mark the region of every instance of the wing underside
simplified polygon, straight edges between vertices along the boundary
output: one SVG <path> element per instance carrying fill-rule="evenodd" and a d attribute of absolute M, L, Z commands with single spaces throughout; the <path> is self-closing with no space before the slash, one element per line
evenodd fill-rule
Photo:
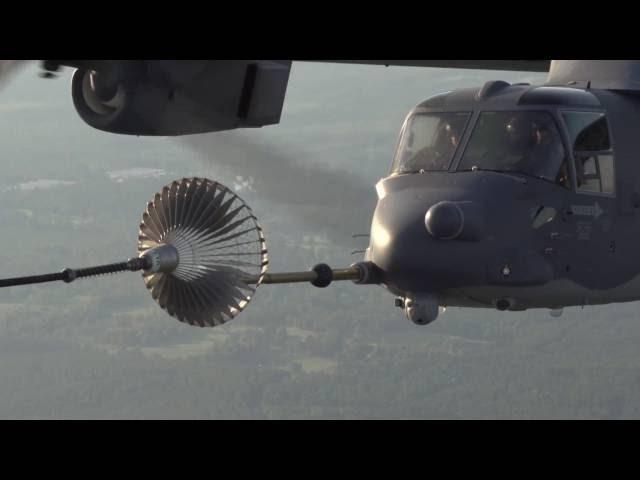
<path fill-rule="evenodd" d="M 307 61 L 327 63 L 341 63 L 392 66 L 419 67 L 444 68 L 477 69 L 490 70 L 511 71 L 549 72 L 551 60 L 300 60 Z"/>
<path fill-rule="evenodd" d="M 544 60 L 301 60 L 49 60 L 41 61 L 43 78 L 55 77 L 61 66 L 77 68 L 71 80 L 71 95 L 75 109 L 84 122 L 99 130 L 120 134 L 152 136 L 177 136 L 274 125 L 280 123 L 292 62 L 334 63 L 407 67 L 450 68 L 532 72 L 548 72 L 552 61 Z M 19 66 L 28 63 L 23 61 L 0 60 L 0 86 Z M 576 69 L 572 66 L 562 78 L 574 78 Z M 564 71 L 554 62 L 554 71 Z M 588 65 L 582 69 L 590 72 Z"/>

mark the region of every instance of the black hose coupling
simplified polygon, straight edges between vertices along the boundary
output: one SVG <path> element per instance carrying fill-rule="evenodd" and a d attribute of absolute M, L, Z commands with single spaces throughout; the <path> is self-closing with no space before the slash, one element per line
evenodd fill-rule
<path fill-rule="evenodd" d="M 66 283 L 70 283 L 74 281 L 77 277 L 76 271 L 70 268 L 65 268 L 61 273 L 62 277 L 62 280 Z"/>
<path fill-rule="evenodd" d="M 311 270 L 317 274 L 316 279 L 311 282 L 312 285 L 319 288 L 326 288 L 332 283 L 333 279 L 333 271 L 331 267 L 326 264 L 322 263 L 314 266 Z"/>

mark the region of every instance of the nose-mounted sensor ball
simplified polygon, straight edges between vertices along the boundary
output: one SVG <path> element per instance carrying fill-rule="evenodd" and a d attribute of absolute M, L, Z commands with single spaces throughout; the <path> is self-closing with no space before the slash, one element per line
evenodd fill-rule
<path fill-rule="evenodd" d="M 442 240 L 452 240 L 458 237 L 462 233 L 464 226 L 464 215 L 460 207 L 453 202 L 443 201 L 432 206 L 427 212 L 425 216 L 425 225 L 428 232 L 435 238 Z"/>

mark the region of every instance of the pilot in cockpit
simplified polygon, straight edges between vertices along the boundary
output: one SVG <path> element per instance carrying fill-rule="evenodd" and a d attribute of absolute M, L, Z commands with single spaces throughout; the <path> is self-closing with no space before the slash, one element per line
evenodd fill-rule
<path fill-rule="evenodd" d="M 513 116 L 506 125 L 508 152 L 504 160 L 510 164 L 510 169 L 560 183 L 566 182 L 566 173 L 563 179 L 560 178 L 563 165 L 565 161 L 565 154 L 561 139 L 557 129 L 553 123 L 553 120 L 546 115 L 535 115 L 523 116 Z"/>
<path fill-rule="evenodd" d="M 432 155 L 436 158 L 438 163 L 443 163 L 446 158 L 446 164 L 452 158 L 460 141 L 462 125 L 450 121 L 440 124 L 434 144 L 432 148 Z"/>
<path fill-rule="evenodd" d="M 439 154 L 445 157 L 451 156 L 455 152 L 460 140 L 460 127 L 452 122 L 447 122 L 442 125 L 435 146 Z"/>
<path fill-rule="evenodd" d="M 506 149 L 504 161 L 509 164 L 505 166 L 518 166 L 523 171 L 527 171 L 527 155 L 531 150 L 534 145 L 534 128 L 535 122 L 528 118 L 523 118 L 523 115 L 515 115 L 509 119 L 505 127 L 506 137 L 505 145 Z"/>
<path fill-rule="evenodd" d="M 436 130 L 432 144 L 423 148 L 403 162 L 403 170 L 408 171 L 441 171 L 447 169 L 459 144 L 464 124 L 465 118 L 456 122 L 454 119 L 446 121 L 441 121 Z"/>
<path fill-rule="evenodd" d="M 555 180 L 565 160 L 565 153 L 559 133 L 557 129 L 550 118 L 543 117 L 542 121 L 536 121 L 533 127 L 534 145 L 530 154 L 534 162 L 537 162 L 539 175 L 550 180 Z"/>

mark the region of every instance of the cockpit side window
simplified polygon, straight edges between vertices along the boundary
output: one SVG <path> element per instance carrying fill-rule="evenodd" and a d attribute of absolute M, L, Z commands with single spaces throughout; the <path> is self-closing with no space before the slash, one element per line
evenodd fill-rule
<path fill-rule="evenodd" d="M 608 126 L 605 115 L 599 112 L 563 112 L 562 116 L 567 127 L 572 144 L 573 156 L 575 164 L 578 191 L 613 194 L 615 190 L 614 157 L 610 140 Z"/>
<path fill-rule="evenodd" d="M 470 117 L 470 113 L 418 113 L 409 117 L 404 127 L 392 167 L 392 173 L 416 173 L 422 171 L 444 171 L 448 170 L 464 132 L 467 123 Z"/>
<path fill-rule="evenodd" d="M 484 170 L 519 173 L 550 181 L 570 189 L 566 154 L 558 128 L 551 114 L 545 111 L 510 111 L 505 112 L 482 112 L 480 116 L 457 171 Z"/>

